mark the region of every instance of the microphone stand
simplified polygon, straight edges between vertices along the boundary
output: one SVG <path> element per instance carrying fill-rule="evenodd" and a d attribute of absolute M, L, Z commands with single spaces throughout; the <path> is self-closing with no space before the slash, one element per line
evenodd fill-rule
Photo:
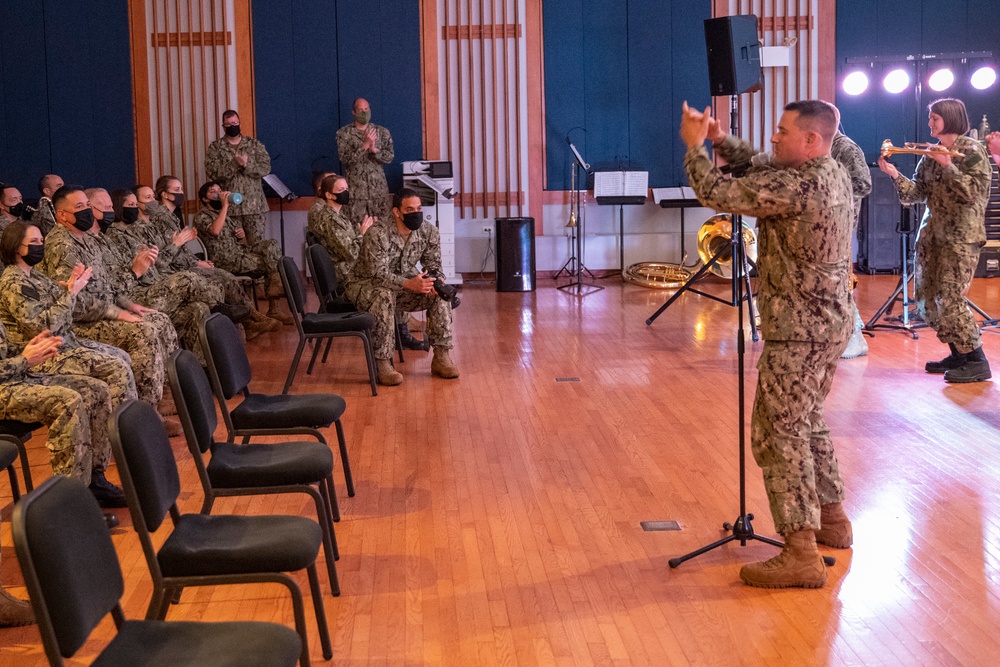
<path fill-rule="evenodd" d="M 583 201 L 583 194 L 586 190 L 586 175 L 590 169 L 590 164 L 586 162 L 567 136 L 566 140 L 574 156 L 573 165 L 573 189 L 570 202 L 571 216 L 576 215 L 576 226 L 571 228 L 574 235 L 575 247 L 574 253 L 560 271 L 556 274 L 556 278 L 573 263 L 575 263 L 575 279 L 569 283 L 559 286 L 558 289 L 574 293 L 578 296 L 584 296 L 604 289 L 604 287 L 584 282 L 583 277 L 584 270 L 594 279 L 593 275 L 583 262 L 583 250 L 584 224 L 582 207 Z M 568 275 L 573 275 L 574 270 L 567 270 Z"/>

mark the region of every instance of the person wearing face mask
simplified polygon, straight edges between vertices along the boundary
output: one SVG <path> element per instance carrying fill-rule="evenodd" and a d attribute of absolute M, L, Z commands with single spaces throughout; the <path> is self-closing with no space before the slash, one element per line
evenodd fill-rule
<path fill-rule="evenodd" d="M 23 201 L 21 194 L 17 188 L 12 185 L 4 184 L 0 184 L 0 233 L 11 222 L 22 218 L 29 209 Z"/>
<path fill-rule="evenodd" d="M 208 253 L 217 267 L 236 275 L 263 276 L 269 306 L 267 316 L 288 325 L 295 323 L 291 316 L 282 312 L 279 303 L 284 294 L 277 269 L 281 254 L 277 242 L 272 239 L 264 239 L 250 245 L 243 227 L 234 224 L 229 214 L 232 204 L 231 193 L 222 189 L 221 184 L 211 180 L 199 188 L 199 197 L 202 207 L 195 215 L 193 225 L 206 247 Z"/>
<path fill-rule="evenodd" d="M 452 327 L 452 302 L 441 298 L 435 288 L 435 275 L 441 276 L 441 253 L 439 232 L 434 225 L 424 224 L 420 196 L 413 190 L 404 187 L 393 197 L 392 216 L 371 226 L 363 236 L 358 258 L 351 273 L 351 279 L 345 291 L 347 297 L 358 309 L 371 313 L 376 321 L 372 341 L 374 349 L 379 383 L 390 386 L 401 384 L 403 377 L 392 366 L 396 312 L 427 311 L 427 338 L 434 351 L 431 367 L 432 375 L 448 379 L 458 378 L 459 371 L 448 353 L 453 346 Z"/>
<path fill-rule="evenodd" d="M 52 201 L 53 194 L 64 185 L 63 179 L 56 174 L 46 174 L 40 178 L 37 184 L 37 188 L 41 196 L 37 210 L 32 214 L 31 222 L 42 231 L 43 236 L 48 234 L 55 226 L 55 216 Z"/>
<path fill-rule="evenodd" d="M 91 267 L 92 275 L 84 290 L 89 299 L 77 301 L 73 316 L 75 330 L 80 336 L 120 348 L 129 354 L 139 399 L 155 408 L 162 398 L 165 379 L 165 361 L 179 348 L 177 334 L 168 316 L 133 301 L 129 293 L 153 262 L 151 255 L 141 253 L 127 264 L 97 231 L 96 218 L 112 208 L 110 197 L 103 189 L 93 189 L 88 193 L 75 185 L 61 187 L 53 196 L 57 225 L 46 238 L 44 262 L 38 267 L 55 282 L 67 280 L 77 265 Z M 174 436 L 180 434 L 180 424 L 174 420 L 166 424 Z M 82 219 L 90 223 L 90 229 L 83 231 Z"/>
<path fill-rule="evenodd" d="M 58 338 L 57 350 L 31 366 L 32 372 L 59 375 L 83 375 L 100 381 L 107 385 L 112 410 L 138 397 L 128 354 L 121 349 L 95 341 L 77 338 L 73 328 L 73 314 L 79 301 L 87 302 L 90 298 L 84 291 L 92 273 L 90 268 L 78 264 L 61 287 L 52 281 L 44 274 L 33 268 L 44 255 L 41 232 L 38 228 L 20 221 L 10 223 L 0 238 L 0 255 L 7 265 L 0 277 L 0 321 L 6 331 L 7 358 L 32 354 L 32 346 L 51 337 Z M 107 480 L 104 473 L 110 460 L 110 450 L 99 441 L 93 444 L 101 450 L 100 456 L 91 457 L 90 480 L 83 469 L 76 471 L 88 485 L 101 504 L 107 507 L 125 507 L 122 491 Z M 78 216 L 81 228 L 84 221 L 93 224 L 87 215 L 83 214 Z M 100 428 L 97 433 L 91 432 L 91 439 L 102 438 Z M 57 212 L 61 204 L 57 192 L 54 198 Z M 57 213 L 57 217 L 64 217 L 65 213 Z"/>
<path fill-rule="evenodd" d="M 226 110 L 222 115 L 222 127 L 224 135 L 211 143 L 206 150 L 205 167 L 208 179 L 219 182 L 223 190 L 242 193 L 243 201 L 239 204 L 232 204 L 228 213 L 233 225 L 243 229 L 251 246 L 265 239 L 265 223 L 268 206 L 261 181 L 271 170 L 270 158 L 264 145 L 257 139 L 243 134 L 238 113 L 233 110 Z"/>
<path fill-rule="evenodd" d="M 353 104 L 353 122 L 339 129 L 336 134 L 336 139 L 339 158 L 344 168 L 344 176 L 351 187 L 351 202 L 348 208 L 348 217 L 356 226 L 360 226 L 367 215 L 379 220 L 386 220 L 390 217 L 388 188 L 383 165 L 391 163 L 394 157 L 393 140 L 387 128 L 371 123 L 371 112 L 369 102 L 359 97 Z"/>

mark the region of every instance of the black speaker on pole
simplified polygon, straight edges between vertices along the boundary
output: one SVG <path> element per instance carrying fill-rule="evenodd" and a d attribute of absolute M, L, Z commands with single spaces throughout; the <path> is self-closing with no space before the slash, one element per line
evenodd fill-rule
<path fill-rule="evenodd" d="M 496 291 L 501 292 L 534 291 L 536 278 L 534 217 L 509 217 L 507 218 L 497 218 L 495 222 L 496 240 Z"/>
<path fill-rule="evenodd" d="M 857 232 L 858 245 L 857 258 L 857 265 L 859 272 L 871 274 L 882 273 L 899 273 L 902 267 L 902 251 L 900 236 L 904 210 L 900 205 L 898 193 L 892 180 L 877 167 L 870 167 L 872 191 L 862 202 Z M 912 229 L 903 230 L 913 234 L 917 227 L 911 222 Z"/>
<path fill-rule="evenodd" d="M 761 83 L 762 75 L 760 56 L 761 44 L 757 32 L 758 20 L 755 14 L 722 17 L 704 20 L 710 88 L 712 96 L 725 96 L 742 94 Z"/>

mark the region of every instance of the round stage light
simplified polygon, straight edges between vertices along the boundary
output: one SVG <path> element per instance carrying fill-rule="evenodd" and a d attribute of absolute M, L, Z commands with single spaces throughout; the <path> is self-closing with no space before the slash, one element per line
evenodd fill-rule
<path fill-rule="evenodd" d="M 974 71 L 971 77 L 970 82 L 973 87 L 979 90 L 983 90 L 990 87 L 996 83 L 997 79 L 997 72 L 992 66 L 983 66 Z"/>
<path fill-rule="evenodd" d="M 886 74 L 883 80 L 883 85 L 886 91 L 893 94 L 897 94 L 902 92 L 909 86 L 910 78 L 906 70 L 902 69 L 894 69 Z"/>
<path fill-rule="evenodd" d="M 861 71 L 854 71 L 845 78 L 842 85 L 843 89 L 846 94 L 854 96 L 859 95 L 867 90 L 869 83 L 869 79 L 865 72 Z"/>
<path fill-rule="evenodd" d="M 955 78 L 953 72 L 947 68 L 943 68 L 934 72 L 930 77 L 928 81 L 929 87 L 936 92 L 940 92 L 946 90 L 952 86 Z"/>

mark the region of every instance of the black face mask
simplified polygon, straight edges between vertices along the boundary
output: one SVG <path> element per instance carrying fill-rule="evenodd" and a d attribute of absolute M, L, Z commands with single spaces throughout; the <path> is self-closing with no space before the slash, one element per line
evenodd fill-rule
<path fill-rule="evenodd" d="M 99 228 L 101 233 L 106 233 L 107 231 L 115 221 L 115 214 L 113 210 L 109 211 L 103 212 L 103 218 L 98 221 Z"/>
<path fill-rule="evenodd" d="M 182 209 L 185 199 L 184 193 L 166 193 L 172 198 L 172 202 L 177 210 Z"/>
<path fill-rule="evenodd" d="M 88 232 L 93 226 L 94 219 L 92 210 L 88 208 L 74 212 L 75 220 L 73 224 L 75 228 L 82 232 Z"/>
<path fill-rule="evenodd" d="M 240 125 L 232 125 L 224 128 L 225 134 L 229 137 L 234 138 L 240 136 L 241 132 Z"/>
<path fill-rule="evenodd" d="M 412 231 L 416 231 L 420 227 L 423 222 L 423 215 L 422 211 L 415 211 L 409 213 L 403 214 L 403 224 Z"/>
<path fill-rule="evenodd" d="M 216 211 L 220 211 L 222 209 L 223 203 L 218 197 L 214 199 L 209 199 L 208 203 L 211 208 Z"/>
<path fill-rule="evenodd" d="M 137 221 L 139 216 L 139 207 L 122 207 L 122 222 L 127 225 L 131 224 Z"/>
<path fill-rule="evenodd" d="M 23 201 L 9 208 L 9 213 L 16 218 L 20 218 L 23 214 L 25 210 L 25 204 Z"/>
<path fill-rule="evenodd" d="M 343 206 L 349 204 L 350 198 L 350 194 L 349 190 L 345 190 L 338 193 L 334 193 L 334 201 L 338 204 Z"/>
<path fill-rule="evenodd" d="M 28 250 L 26 255 L 22 257 L 23 260 L 28 266 L 33 267 L 42 261 L 44 257 L 44 244 L 30 244 L 27 246 Z"/>

